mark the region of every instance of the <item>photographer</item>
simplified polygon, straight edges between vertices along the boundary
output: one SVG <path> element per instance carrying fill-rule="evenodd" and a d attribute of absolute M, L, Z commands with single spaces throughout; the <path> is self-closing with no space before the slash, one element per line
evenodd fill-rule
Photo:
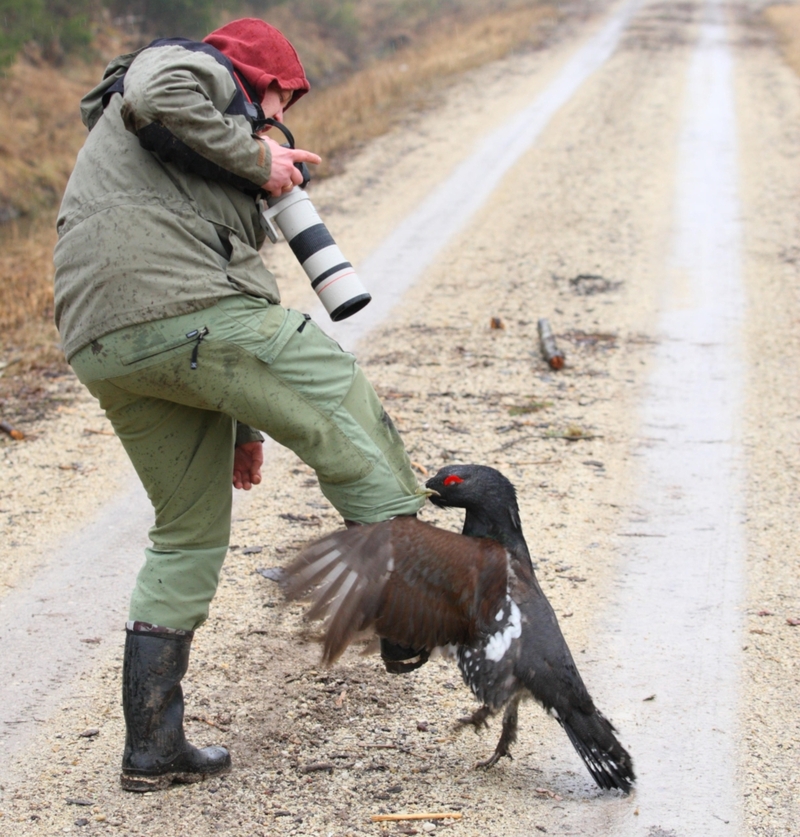
<path fill-rule="evenodd" d="M 319 163 L 314 153 L 284 148 L 260 131 L 264 116 L 279 119 L 310 88 L 295 50 L 280 32 L 260 20 L 244 19 L 225 25 L 200 42 L 166 38 L 110 63 L 102 82 L 81 101 L 82 118 L 90 131 L 67 187 L 57 222 L 59 238 L 55 251 L 55 313 L 64 351 L 78 377 L 99 401 L 126 450 L 155 508 L 155 522 L 130 604 L 123 670 L 123 703 L 126 731 L 121 781 L 126 790 L 147 791 L 204 778 L 230 768 L 230 756 L 223 747 L 195 748 L 184 739 L 181 681 L 187 669 L 193 632 L 206 620 L 229 542 L 232 485 L 247 490 L 261 481 L 261 430 L 291 449 L 315 470 L 323 493 L 346 520 L 365 523 L 416 512 L 424 501 L 398 434 L 356 362 L 303 314 L 281 307 L 277 284 L 258 253 L 264 239 L 255 198 L 289 192 L 302 178 L 294 163 Z"/>

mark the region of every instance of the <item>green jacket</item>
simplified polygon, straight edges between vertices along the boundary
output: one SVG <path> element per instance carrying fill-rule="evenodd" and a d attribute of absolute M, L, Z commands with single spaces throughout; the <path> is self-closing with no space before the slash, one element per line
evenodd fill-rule
<path fill-rule="evenodd" d="M 259 186 L 269 179 L 271 159 L 266 143 L 254 137 L 247 117 L 230 109 L 242 95 L 221 55 L 211 48 L 190 49 L 183 43 L 163 42 L 111 62 L 102 81 L 81 103 L 82 119 L 90 130 L 66 189 L 57 222 L 59 239 L 55 249 L 55 317 L 67 358 L 100 336 L 127 326 L 186 313 L 212 305 L 220 298 L 243 293 L 277 302 L 281 301 L 275 280 L 257 253 L 264 239 L 254 198 Z M 124 95 L 111 88 L 124 74 Z M 184 153 L 171 153 L 178 146 Z"/>

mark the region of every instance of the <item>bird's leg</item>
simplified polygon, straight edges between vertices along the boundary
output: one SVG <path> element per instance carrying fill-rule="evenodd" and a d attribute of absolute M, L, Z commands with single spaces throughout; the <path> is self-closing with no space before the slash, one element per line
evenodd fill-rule
<path fill-rule="evenodd" d="M 508 756 L 511 760 L 510 746 L 516 741 L 517 735 L 518 708 L 522 695 L 517 693 L 507 705 L 504 715 L 501 736 L 494 753 L 489 759 L 477 763 L 476 767 L 489 768 L 496 764 L 502 756 Z"/>
<path fill-rule="evenodd" d="M 488 727 L 487 718 L 494 714 L 494 710 L 488 705 L 484 704 L 469 716 L 462 717 L 458 719 L 459 724 L 466 725 L 470 724 L 474 726 L 476 733 L 483 726 Z"/>

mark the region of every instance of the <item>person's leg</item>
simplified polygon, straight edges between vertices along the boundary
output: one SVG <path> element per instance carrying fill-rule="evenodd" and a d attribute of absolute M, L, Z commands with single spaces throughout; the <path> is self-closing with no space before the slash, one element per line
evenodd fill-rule
<path fill-rule="evenodd" d="M 197 748 L 186 741 L 183 729 L 184 704 L 181 683 L 188 667 L 193 630 L 206 619 L 229 541 L 234 422 L 226 415 L 133 394 L 105 380 L 91 380 L 90 363 L 77 356 L 73 365 L 103 406 L 132 461 L 154 507 L 156 521 L 150 532 L 151 541 L 131 599 L 123 665 L 123 712 L 127 724 L 120 785 L 126 790 L 145 792 L 163 788 L 174 782 L 194 782 L 230 769 L 231 759 L 226 749 L 219 747 Z"/>
<path fill-rule="evenodd" d="M 145 792 L 164 789 L 174 782 L 192 783 L 230 770 L 231 760 L 228 751 L 222 747 L 196 748 L 186 740 L 183 728 L 184 702 L 181 682 L 188 668 L 193 631 L 179 631 L 140 622 L 129 622 L 127 626 L 122 678 L 123 682 L 122 699 L 126 730 L 120 780 L 123 790 Z"/>
<path fill-rule="evenodd" d="M 100 400 L 128 452 L 156 509 L 156 524 L 151 532 L 153 541 L 131 602 L 131 617 L 164 627 L 192 630 L 205 618 L 227 545 L 235 419 L 262 430 L 295 452 L 317 472 L 322 490 L 345 519 L 367 523 L 416 512 L 424 502 L 399 435 L 354 359 L 300 313 L 246 297 L 235 297 L 196 313 L 124 329 L 97 340 L 71 360 L 76 372 Z"/>
<path fill-rule="evenodd" d="M 206 620 L 228 546 L 232 495 L 231 479 L 234 445 L 235 422 L 226 414 L 202 410 L 129 392 L 108 381 L 89 382 L 89 388 L 98 399 L 124 446 L 154 507 L 155 521 L 149 533 L 152 545 L 145 549 L 146 560 L 139 574 L 130 604 L 129 620 L 192 632 Z"/>
<path fill-rule="evenodd" d="M 100 340 L 79 354 L 94 377 L 103 377 L 128 392 L 209 411 L 219 411 L 263 432 L 293 450 L 316 471 L 322 491 L 345 519 L 368 523 L 418 511 L 426 498 L 413 473 L 401 439 L 352 354 L 344 351 L 301 313 L 246 296 L 236 296 L 195 313 L 121 330 Z"/>

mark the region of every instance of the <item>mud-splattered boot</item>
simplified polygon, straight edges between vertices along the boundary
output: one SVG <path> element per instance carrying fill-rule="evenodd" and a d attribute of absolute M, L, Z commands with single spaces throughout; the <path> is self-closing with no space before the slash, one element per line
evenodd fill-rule
<path fill-rule="evenodd" d="M 183 730 L 184 705 L 181 681 L 187 670 L 193 631 L 175 631 L 135 621 L 128 624 L 123 666 L 123 709 L 126 725 L 126 737 L 120 784 L 125 791 L 146 792 L 164 789 L 174 782 L 190 783 L 223 773 L 230 769 L 231 761 L 228 751 L 221 747 L 197 748 L 187 742 Z"/>
<path fill-rule="evenodd" d="M 424 665 L 429 660 L 429 652 L 425 649 L 416 649 L 391 642 L 381 637 L 380 646 L 381 657 L 387 672 L 395 674 L 401 674 L 410 672 Z"/>

